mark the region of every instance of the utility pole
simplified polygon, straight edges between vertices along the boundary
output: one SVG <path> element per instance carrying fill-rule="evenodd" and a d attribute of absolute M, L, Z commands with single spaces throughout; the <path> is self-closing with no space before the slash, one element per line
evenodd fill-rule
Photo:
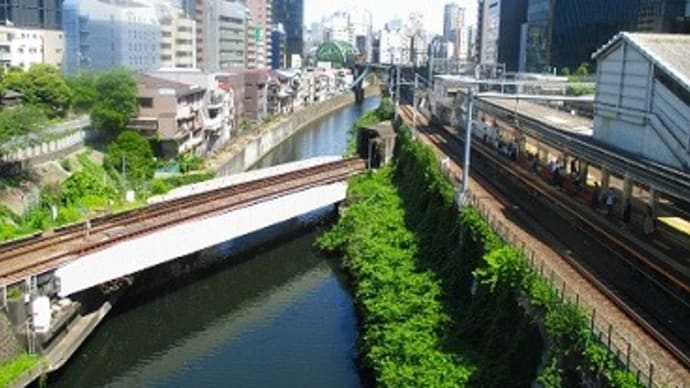
<path fill-rule="evenodd" d="M 126 158 L 124 154 L 122 156 L 122 171 L 123 183 L 126 189 L 127 184 L 126 169 Z"/>
<path fill-rule="evenodd" d="M 412 132 L 413 138 L 416 138 L 417 130 L 417 112 L 418 98 L 417 94 L 419 85 L 418 80 L 418 75 L 419 74 L 415 73 L 414 81 L 413 98 L 413 128 Z"/>
<path fill-rule="evenodd" d="M 460 195 L 458 202 L 460 207 L 464 207 L 469 198 L 469 179 L 470 161 L 472 124 L 473 124 L 472 116 L 474 95 L 473 85 L 469 85 L 467 93 L 466 121 L 465 126 L 465 143 L 462 185 Z"/>
<path fill-rule="evenodd" d="M 400 65 L 396 65 L 396 75 L 395 96 L 395 119 L 396 123 L 399 118 L 400 100 L 400 81 L 401 76 Z"/>

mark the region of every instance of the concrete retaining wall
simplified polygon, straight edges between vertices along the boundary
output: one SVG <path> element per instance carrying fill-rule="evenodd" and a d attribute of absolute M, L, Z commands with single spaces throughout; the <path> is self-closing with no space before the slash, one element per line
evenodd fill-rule
<path fill-rule="evenodd" d="M 14 163 L 19 162 L 31 165 L 39 164 L 65 156 L 82 148 L 86 139 L 89 135 L 88 131 L 91 124 L 88 116 L 84 116 L 77 119 L 56 125 L 48 131 L 59 137 L 61 132 L 77 130 L 73 133 L 57 139 L 26 147 L 4 154 L 0 154 L 0 161 L 6 163 Z"/>
<path fill-rule="evenodd" d="M 12 331 L 12 327 L 9 320 L 4 312 L 0 311 L 0 365 L 1 365 L 11 360 L 15 357 L 22 351 L 22 347 Z"/>
<path fill-rule="evenodd" d="M 305 108 L 286 117 L 276 123 L 272 123 L 253 134 L 237 139 L 224 160 L 218 163 L 213 167 L 219 177 L 245 171 L 251 167 L 272 150 L 295 133 L 309 125 L 336 111 L 344 108 L 354 103 L 354 96 L 351 92 Z M 375 91 L 371 90 L 368 96 L 374 95 Z"/>

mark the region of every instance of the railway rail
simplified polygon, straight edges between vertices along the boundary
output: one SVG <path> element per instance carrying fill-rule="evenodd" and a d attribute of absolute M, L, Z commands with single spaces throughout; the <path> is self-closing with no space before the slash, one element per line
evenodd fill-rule
<path fill-rule="evenodd" d="M 80 223 L 56 230 L 53 234 L 35 236 L 0 245 L 0 277 L 7 285 L 32 275 L 36 275 L 50 270 L 83 254 L 107 247 L 120 241 L 148 233 L 183 222 L 228 211 L 320 185 L 341 181 L 354 172 L 361 171 L 366 167 L 363 160 L 356 158 L 349 158 L 279 175 L 212 190 L 202 193 L 112 215 L 98 218 L 91 221 L 91 227 L 86 238 L 86 223 Z"/>
<path fill-rule="evenodd" d="M 603 294 L 628 316 L 633 321 L 672 355 L 686 368 L 690 370 L 690 357 L 687 340 L 679 338 L 666 330 L 658 329 L 659 322 L 653 318 L 649 316 L 631 301 L 616 291 L 615 287 L 605 281 L 569 255 L 561 254 L 561 257 L 575 268 L 578 273 Z M 588 225 L 597 233 L 605 237 L 610 243 L 643 261 L 648 263 L 653 268 L 664 271 L 653 263 L 653 259 L 648 258 L 630 247 L 622 240 L 613 236 L 609 232 L 594 224 L 584 216 L 561 201 L 557 196 L 533 182 L 503 160 L 499 160 L 489 148 L 477 142 L 473 142 L 473 150 L 485 158 L 490 160 L 494 166 L 519 179 L 524 184 L 554 204 L 567 211 L 569 215 Z M 464 141 L 445 126 L 442 130 L 445 136 L 429 131 L 425 131 L 431 142 L 460 165 L 459 147 L 452 148 L 449 140 L 461 143 Z M 483 188 L 492 193 L 495 198 L 507 206 L 512 206 L 512 201 L 508 200 L 495 186 L 475 171 L 471 171 L 472 177 L 478 180 Z M 670 281 L 674 282 L 684 290 L 690 290 L 687 283 L 666 273 Z M 411 108 L 403 105 L 402 111 L 411 123 L 412 117 Z"/>

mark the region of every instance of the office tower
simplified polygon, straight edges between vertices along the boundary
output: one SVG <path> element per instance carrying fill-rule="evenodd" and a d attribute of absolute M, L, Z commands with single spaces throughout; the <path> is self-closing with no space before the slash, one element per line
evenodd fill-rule
<path fill-rule="evenodd" d="M 292 56 L 295 55 L 303 56 L 303 35 L 304 13 L 304 0 L 273 0 L 273 22 L 283 24 L 286 35 L 286 56 L 288 60 L 287 67 L 292 67 Z"/>

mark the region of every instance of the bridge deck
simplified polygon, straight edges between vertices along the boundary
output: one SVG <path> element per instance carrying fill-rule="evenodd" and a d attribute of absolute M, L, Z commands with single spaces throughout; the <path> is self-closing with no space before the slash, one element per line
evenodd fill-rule
<path fill-rule="evenodd" d="M 227 212 L 284 195 L 284 194 L 343 180 L 353 173 L 364 170 L 364 161 L 354 158 L 319 165 L 258 180 L 218 189 L 156 204 L 92 222 L 89 234 L 86 234 L 86 224 L 80 224 L 75 227 L 44 236 L 38 239 L 8 246 L 0 246 L 0 278 L 4 284 L 11 284 L 26 278 L 50 271 L 82 256 L 134 237 L 138 237 L 193 220 Z"/>

